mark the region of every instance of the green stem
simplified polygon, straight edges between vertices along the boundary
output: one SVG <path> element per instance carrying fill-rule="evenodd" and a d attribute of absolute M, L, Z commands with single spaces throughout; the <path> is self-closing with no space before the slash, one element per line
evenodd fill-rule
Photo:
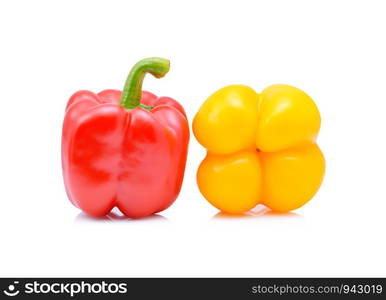
<path fill-rule="evenodd" d="M 140 103 L 141 98 L 142 94 L 142 86 L 144 78 L 146 73 L 150 73 L 157 78 L 163 77 L 169 70 L 170 64 L 169 60 L 162 58 L 154 57 L 144 59 L 137 62 L 131 70 L 128 76 L 123 89 L 121 99 L 119 104 L 127 109 L 133 109 L 137 107 L 141 107 L 147 109 L 153 108 Z"/>

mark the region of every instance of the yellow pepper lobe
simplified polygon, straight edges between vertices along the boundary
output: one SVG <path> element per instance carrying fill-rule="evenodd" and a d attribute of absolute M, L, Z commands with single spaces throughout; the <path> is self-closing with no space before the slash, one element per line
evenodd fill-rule
<path fill-rule="evenodd" d="M 310 142 L 292 148 L 276 152 L 268 153 L 261 153 L 261 158 L 263 173 L 263 185 L 262 202 L 267 206 L 273 210 L 281 212 L 287 212 L 299 208 L 309 201 L 316 193 L 322 182 L 325 170 L 325 161 L 322 153 L 316 144 Z"/>
<path fill-rule="evenodd" d="M 233 154 L 225 155 L 220 155 L 209 153 L 200 165 L 197 175 L 197 180 L 200 191 L 207 200 L 214 206 L 223 212 L 232 213 L 241 213 L 247 211 L 256 206 L 259 202 L 261 194 L 261 166 L 257 151 L 242 151 Z"/>
<path fill-rule="evenodd" d="M 260 96 L 259 117 L 257 125 L 256 145 L 259 150 L 266 152 L 270 152 L 282 150 L 296 145 L 305 141 L 311 141 L 315 140 L 319 130 L 321 121 L 320 115 L 316 105 L 308 95 L 299 89 L 288 85 L 278 84 L 264 89 Z"/>
<path fill-rule="evenodd" d="M 209 152 L 220 154 L 226 154 L 233 153 L 248 148 L 255 147 L 258 112 L 259 96 L 252 88 L 242 85 L 232 85 L 223 88 L 211 95 L 203 104 L 196 115 L 193 121 L 193 131 L 196 138 Z"/>

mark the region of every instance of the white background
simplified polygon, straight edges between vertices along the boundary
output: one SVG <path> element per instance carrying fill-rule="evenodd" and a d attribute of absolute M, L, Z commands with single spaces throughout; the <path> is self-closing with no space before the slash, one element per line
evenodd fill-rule
<path fill-rule="evenodd" d="M 386 39 L 385 1 L 197 1 L 2 1 L 0 5 L 0 146 L 0 276 L 386 276 L 385 246 L 386 210 Z M 212 92 L 228 84 L 241 83 L 249 85 L 258 91 L 273 83 L 285 83 L 299 87 L 311 95 L 319 107 L 323 119 L 319 142 L 327 161 L 326 177 L 318 194 L 304 207 L 288 215 L 274 215 L 260 209 L 246 217 L 222 217 L 200 194 L 195 182 L 196 169 L 206 153 L 192 135 L 185 179 L 181 193 L 174 205 L 160 215 L 141 220 L 115 219 L 90 219 L 70 204 L 66 196 L 62 180 L 60 156 L 61 129 L 66 101 L 78 89 L 88 89 L 96 92 L 108 88 L 121 89 L 132 65 L 138 60 L 150 56 L 159 56 L 171 59 L 171 70 L 164 79 L 145 78 L 145 89 L 177 99 L 185 106 L 190 121 L 201 104 Z"/>

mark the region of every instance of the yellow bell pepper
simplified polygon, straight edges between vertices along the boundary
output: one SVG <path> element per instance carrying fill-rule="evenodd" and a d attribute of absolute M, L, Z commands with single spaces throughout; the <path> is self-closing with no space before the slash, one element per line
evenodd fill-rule
<path fill-rule="evenodd" d="M 229 213 L 241 213 L 249 210 L 259 204 L 263 204 L 275 211 L 286 212 L 299 208 L 311 199 L 317 191 L 323 179 L 325 168 L 324 156 L 315 141 L 320 127 L 321 119 L 317 106 L 307 94 L 296 88 L 288 85 L 276 84 L 268 87 L 259 94 L 249 87 L 242 85 L 233 85 L 220 89 L 209 97 L 200 108 L 193 121 L 193 132 L 199 143 L 207 149 L 207 155 L 198 169 L 197 180 L 200 191 L 209 202 L 220 210 Z"/>

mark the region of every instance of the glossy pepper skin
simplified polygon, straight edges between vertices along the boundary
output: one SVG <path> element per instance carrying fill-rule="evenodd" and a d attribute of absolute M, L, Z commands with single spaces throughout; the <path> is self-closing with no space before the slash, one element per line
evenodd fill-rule
<path fill-rule="evenodd" d="M 176 101 L 168 97 L 158 97 L 151 93 L 141 90 L 144 77 L 147 71 L 158 78 L 162 77 L 169 71 L 169 61 L 161 58 L 148 58 L 140 61 L 134 66 L 127 79 L 123 92 L 116 90 L 105 90 L 96 94 L 89 91 L 78 91 L 68 101 L 63 125 L 62 140 L 62 163 L 65 186 L 70 202 L 91 216 L 102 216 L 108 214 L 113 207 L 118 207 L 121 212 L 130 218 L 138 218 L 162 211 L 172 204 L 178 195 L 182 184 L 186 160 L 189 137 L 189 127 L 183 107 Z"/>
<path fill-rule="evenodd" d="M 207 150 L 207 155 L 198 169 L 197 180 L 200 191 L 209 202 L 221 211 L 229 213 L 242 213 L 249 210 L 259 204 L 263 204 L 275 211 L 286 212 L 299 208 L 311 199 L 320 187 L 325 172 L 325 160 L 315 141 L 320 128 L 321 118 L 316 105 L 306 93 L 292 86 L 279 84 L 270 86 L 258 94 L 252 88 L 242 85 L 231 85 L 217 91 L 204 102 L 193 120 L 193 129 L 195 137 Z"/>

